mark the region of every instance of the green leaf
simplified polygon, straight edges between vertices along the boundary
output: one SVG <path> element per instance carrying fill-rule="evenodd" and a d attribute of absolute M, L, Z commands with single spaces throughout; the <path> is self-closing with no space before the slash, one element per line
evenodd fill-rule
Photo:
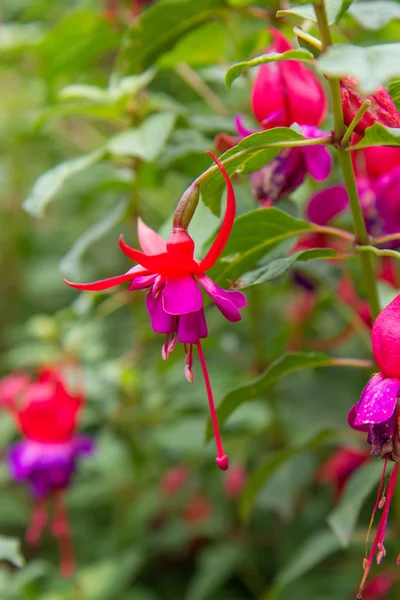
<path fill-rule="evenodd" d="M 72 279 L 78 278 L 80 271 L 80 262 L 83 255 L 90 246 L 102 238 L 107 233 L 113 229 L 122 219 L 126 211 L 128 203 L 126 199 L 117 204 L 99 221 L 91 226 L 74 244 L 70 250 L 61 260 L 59 264 L 60 269 L 63 275 Z"/>
<path fill-rule="evenodd" d="M 248 521 L 254 503 L 257 496 L 267 484 L 269 480 L 285 462 L 301 452 L 303 452 L 319 446 L 323 443 L 330 437 L 331 433 L 327 431 L 322 431 L 302 445 L 292 447 L 275 454 L 271 457 L 259 468 L 252 473 L 248 480 L 244 491 L 241 496 L 240 511 L 243 520 Z"/>
<path fill-rule="evenodd" d="M 8 24 L 1 23 L 0 28 L 0 52 L 7 52 L 19 50 L 24 50 L 27 48 L 36 46 L 42 41 L 43 35 L 43 31 L 40 25 L 35 23 L 25 24 L 12 23 Z"/>
<path fill-rule="evenodd" d="M 305 4 L 298 6 L 292 7 L 288 9 L 277 11 L 277 17 L 283 17 L 287 15 L 292 15 L 315 22 L 317 21 L 313 4 Z M 342 15 L 346 11 L 344 0 L 325 0 L 325 4 L 328 20 L 328 24 L 333 25 Z"/>
<path fill-rule="evenodd" d="M 233 544 L 224 544 L 206 548 L 201 554 L 198 569 L 193 578 L 190 585 L 184 600 L 207 600 L 212 597 L 231 576 L 234 571 L 243 561 L 246 551 L 243 546 L 237 546 Z"/>
<path fill-rule="evenodd" d="M 7 561 L 16 566 L 17 567 L 23 567 L 25 563 L 25 560 L 21 552 L 20 546 L 20 542 L 18 539 L 4 536 L 0 535 L 0 560 Z"/>
<path fill-rule="evenodd" d="M 377 485 L 382 475 L 383 461 L 376 460 L 366 464 L 358 469 L 351 477 L 348 482 L 344 493 L 339 504 L 329 516 L 327 522 L 344 548 L 348 546 L 356 524 L 358 516 L 365 501 L 372 491 Z M 389 474 L 393 465 L 389 463 L 387 470 Z"/>
<path fill-rule="evenodd" d="M 331 258 L 337 255 L 336 251 L 326 248 L 316 248 L 299 252 L 283 257 L 275 259 L 253 271 L 246 273 L 240 277 L 240 288 L 247 288 L 267 282 L 286 273 L 295 262 Z"/>
<path fill-rule="evenodd" d="M 231 176 L 236 172 L 249 173 L 256 171 L 273 159 L 281 148 L 285 146 L 285 142 L 298 141 L 305 140 L 304 136 L 293 129 L 289 128 L 274 128 L 269 130 L 255 133 L 246 137 L 218 158 L 224 162 L 224 166 L 228 174 Z M 219 217 L 221 196 L 225 186 L 225 182 L 221 174 L 217 168 L 213 168 L 212 172 L 201 184 L 201 191 L 203 200 L 208 207 Z M 264 147 L 269 144 L 273 144 L 273 147 Z"/>
<path fill-rule="evenodd" d="M 223 398 L 217 410 L 218 420 L 221 427 L 224 424 L 232 413 L 240 406 L 246 402 L 265 396 L 266 392 L 285 375 L 304 369 L 327 366 L 333 365 L 333 359 L 327 355 L 320 353 L 314 353 L 300 352 L 298 353 L 289 353 L 282 356 L 276 360 L 265 370 L 261 376 L 244 385 L 242 385 L 226 394 Z M 211 421 L 209 419 L 206 435 L 207 440 L 211 439 L 212 435 Z"/>
<path fill-rule="evenodd" d="M 364 137 L 356 144 L 348 148 L 349 151 L 360 149 L 372 146 L 400 146 L 400 128 L 390 128 L 385 126 L 378 122 L 375 122 L 371 127 L 367 128 Z"/>
<path fill-rule="evenodd" d="M 60 164 L 54 168 L 42 174 L 35 183 L 30 194 L 23 203 L 23 207 L 30 215 L 39 217 L 43 216 L 45 208 L 54 197 L 58 193 L 69 178 L 78 173 L 90 167 L 101 160 L 105 154 L 104 148 Z"/>
<path fill-rule="evenodd" d="M 269 598 L 275 598 L 284 588 L 304 575 L 327 557 L 340 550 L 340 545 L 335 535 L 329 530 L 323 529 L 310 537 L 306 541 L 295 553 L 292 559 L 289 559 L 288 563 L 278 575 L 274 586 L 271 592 L 264 596 L 263 600 L 269 600 Z"/>
<path fill-rule="evenodd" d="M 156 159 L 161 153 L 173 129 L 177 116 L 173 113 L 159 113 L 149 117 L 138 127 L 134 129 L 129 129 L 118 134 L 109 141 L 107 147 L 110 153 L 115 156 L 130 156 L 140 158 L 146 162 L 150 162 Z"/>
<path fill-rule="evenodd" d="M 235 221 L 230 238 L 225 248 L 222 258 L 213 270 L 212 275 L 222 281 L 230 280 L 234 281 L 244 273 L 254 268 L 258 261 L 272 250 L 279 243 L 284 240 L 298 236 L 314 229 L 314 225 L 303 220 L 291 216 L 275 207 L 256 209 L 238 217 Z"/>
<path fill-rule="evenodd" d="M 400 80 L 398 80 L 390 83 L 388 87 L 389 94 L 390 94 L 395 104 L 397 109 L 400 110 Z"/>
<path fill-rule="evenodd" d="M 355 2 L 352 5 L 349 9 L 348 13 L 358 21 L 363 28 L 373 31 L 377 30 L 385 26 L 391 21 L 395 19 L 400 19 L 400 6 L 398 3 L 391 0 L 374 0 L 374 2 L 367 1 Z"/>
<path fill-rule="evenodd" d="M 257 67 L 263 64 L 267 64 L 273 62 L 278 62 L 286 60 L 296 60 L 308 62 L 311 62 L 314 58 L 312 53 L 304 49 L 294 49 L 281 53 L 274 52 L 260 56 L 250 60 L 238 63 L 229 68 L 226 74 L 225 79 L 226 84 L 229 89 L 234 81 L 246 70 L 250 68 Z"/>
<path fill-rule="evenodd" d="M 227 40 L 227 29 L 222 23 L 212 22 L 203 25 L 185 35 L 176 45 L 174 49 L 167 53 L 161 56 L 157 62 L 158 68 L 174 68 L 178 63 L 183 62 L 194 67 L 199 67 L 216 64 L 224 54 Z"/>
<path fill-rule="evenodd" d="M 390 78 L 400 74 L 400 43 L 390 43 L 366 47 L 346 44 L 336 44 L 328 49 L 326 53 L 322 54 L 317 60 L 318 64 L 325 75 L 335 77 L 352 76 L 358 80 L 361 90 L 367 94 L 374 92 L 380 85 L 384 85 Z"/>
<path fill-rule="evenodd" d="M 125 72 L 134 72 L 145 69 L 150 66 L 164 53 L 172 48 L 184 35 L 207 21 L 219 11 L 225 4 L 224 0 L 203 0 L 196 2 L 192 0 L 166 0 L 152 6 L 141 15 L 140 19 L 136 20 L 128 33 L 119 58 L 119 67 Z"/>

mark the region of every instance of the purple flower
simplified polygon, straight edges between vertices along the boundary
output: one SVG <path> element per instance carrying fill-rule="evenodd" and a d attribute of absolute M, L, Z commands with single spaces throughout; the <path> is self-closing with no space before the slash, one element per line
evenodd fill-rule
<path fill-rule="evenodd" d="M 264 206 L 272 205 L 287 196 L 301 185 L 308 173 L 318 181 L 324 181 L 329 175 L 332 168 L 332 158 L 328 150 L 323 146 L 317 144 L 313 146 L 306 146 L 302 148 L 284 148 L 266 165 L 261 169 L 251 174 L 250 178 L 253 195 Z M 301 125 L 301 131 L 306 138 L 317 138 L 327 134 L 313 125 Z M 256 132 L 245 127 L 242 115 L 238 115 L 234 121 L 239 135 L 242 139 Z"/>

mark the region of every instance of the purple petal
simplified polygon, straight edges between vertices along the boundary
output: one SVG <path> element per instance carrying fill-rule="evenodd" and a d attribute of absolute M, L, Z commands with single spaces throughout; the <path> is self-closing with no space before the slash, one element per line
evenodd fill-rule
<path fill-rule="evenodd" d="M 254 130 L 247 128 L 245 124 L 244 123 L 244 116 L 241 114 L 235 116 L 234 121 L 235 125 L 238 135 L 242 138 L 244 138 L 250 135 L 258 132 L 258 130 Z"/>
<path fill-rule="evenodd" d="M 155 297 L 154 297 L 151 289 L 146 298 L 146 307 L 149 314 L 153 331 L 157 333 L 166 334 L 174 331 L 174 324 L 175 320 L 174 317 L 166 313 L 163 307 L 162 296 L 161 292 Z"/>
<path fill-rule="evenodd" d="M 357 413 L 356 417 L 354 421 L 355 426 L 370 424 L 375 425 L 389 420 L 392 416 L 396 407 L 397 397 L 400 387 L 400 379 L 385 378 L 381 373 L 374 375 L 363 391 L 359 402 L 356 409 Z"/>
<path fill-rule="evenodd" d="M 375 455 L 382 451 L 384 445 L 393 437 L 395 429 L 395 419 L 394 414 L 391 418 L 383 423 L 375 425 L 370 425 L 369 428 L 368 443 L 372 444 L 372 451 Z"/>
<path fill-rule="evenodd" d="M 324 146 L 316 145 L 314 146 L 305 146 L 303 149 L 305 159 L 308 170 L 313 178 L 318 181 L 324 181 L 330 174 L 332 169 L 333 161 L 331 154 Z"/>
<path fill-rule="evenodd" d="M 348 414 L 348 425 L 352 428 L 358 431 L 367 432 L 369 432 L 371 426 L 367 425 L 355 425 L 355 421 L 357 416 L 358 403 L 357 402 L 350 410 Z"/>
<path fill-rule="evenodd" d="M 247 304 L 245 296 L 240 291 L 231 291 L 225 290 L 216 285 L 207 275 L 204 274 L 197 277 L 199 281 L 209 296 L 216 304 L 223 315 L 229 320 L 233 322 L 239 321 L 242 317 L 238 309 L 244 308 Z"/>
<path fill-rule="evenodd" d="M 200 311 L 183 315 L 179 317 L 177 333 L 178 339 L 179 342 L 189 344 L 197 344 L 200 338 L 206 338 L 208 334 L 207 326 L 203 307 Z"/>
<path fill-rule="evenodd" d="M 132 291 L 145 289 L 153 285 L 157 276 L 157 275 L 153 274 L 152 275 L 142 276 L 138 277 L 131 282 L 130 283 L 127 289 L 128 291 Z"/>
<path fill-rule="evenodd" d="M 81 455 L 88 456 L 92 455 L 95 449 L 95 441 L 91 438 L 87 436 L 78 435 L 73 438 L 73 444 L 74 452 L 75 456 Z"/>
<path fill-rule="evenodd" d="M 325 225 L 348 207 L 348 198 L 345 186 L 343 185 L 336 185 L 330 187 L 324 188 L 313 195 L 310 200 L 307 207 L 307 216 L 309 220 L 318 225 Z"/>
<path fill-rule="evenodd" d="M 164 310 L 171 315 L 181 315 L 199 311 L 202 307 L 203 303 L 201 291 L 196 281 L 193 276 L 189 276 L 168 278 L 162 292 L 163 304 Z"/>

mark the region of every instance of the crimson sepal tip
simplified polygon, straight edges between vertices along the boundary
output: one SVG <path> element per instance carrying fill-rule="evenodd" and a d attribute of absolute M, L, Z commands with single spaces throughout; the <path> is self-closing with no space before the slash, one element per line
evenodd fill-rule
<path fill-rule="evenodd" d="M 223 471 L 225 471 L 228 469 L 229 465 L 229 460 L 227 455 L 224 455 L 216 458 L 216 463 L 219 469 Z"/>

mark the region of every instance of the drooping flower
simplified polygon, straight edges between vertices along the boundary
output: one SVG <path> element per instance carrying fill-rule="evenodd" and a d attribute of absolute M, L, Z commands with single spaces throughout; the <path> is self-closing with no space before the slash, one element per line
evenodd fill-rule
<path fill-rule="evenodd" d="M 360 597 L 375 555 L 379 565 L 385 554 L 384 541 L 390 506 L 398 473 L 398 464 L 400 460 L 399 416 L 398 399 L 400 392 L 400 294 L 382 311 L 375 321 L 372 330 L 372 346 L 374 357 L 381 371 L 372 376 L 362 393 L 359 402 L 350 410 L 348 418 L 349 425 L 355 430 L 368 432 L 368 442 L 372 445 L 372 454 L 378 454 L 385 459 L 385 464 L 373 516 L 378 508 L 383 508 L 377 531 L 369 553 L 364 562 L 364 574 L 360 589 Z M 390 475 L 387 490 L 382 493 L 388 460 L 394 461 L 395 465 Z"/>
<path fill-rule="evenodd" d="M 273 62 L 260 66 L 252 88 L 252 106 L 254 115 L 264 128 L 281 126 L 288 127 L 294 123 L 317 126 L 321 124 L 327 115 L 327 98 L 323 87 L 316 75 L 299 61 L 289 60 L 280 62 Z M 282 53 L 293 48 L 289 42 L 278 29 L 270 27 L 269 31 L 273 38 L 273 43 L 267 48 L 266 53 L 276 52 Z"/>
<path fill-rule="evenodd" d="M 253 196 L 264 206 L 271 206 L 286 197 L 300 186 L 308 173 L 317 181 L 323 181 L 329 176 L 332 169 L 332 156 L 324 145 L 317 145 L 282 149 L 269 163 L 257 171 L 250 174 L 250 179 Z M 300 127 L 304 136 L 309 139 L 317 138 L 328 135 L 313 125 L 301 125 Z M 240 139 L 243 139 L 256 131 L 247 129 L 243 122 L 242 114 L 235 118 L 235 123 Z"/>
<path fill-rule="evenodd" d="M 25 439 L 12 445 L 8 451 L 7 461 L 12 478 L 27 485 L 35 503 L 31 522 L 26 535 L 27 543 L 34 544 L 38 543 L 48 519 L 46 508 L 46 504 L 52 502 L 54 507 L 52 531 L 59 539 L 61 559 L 61 570 L 63 575 L 68 576 L 72 574 L 74 566 L 72 541 L 64 498 L 65 491 L 71 482 L 77 466 L 78 459 L 82 456 L 92 454 L 94 444 L 90 438 L 75 434 L 78 416 L 84 402 L 82 391 L 73 394 L 68 390 L 62 373 L 59 369 L 48 368 L 42 370 L 37 379 L 26 384 L 22 391 L 15 386 L 15 392 L 8 406 L 19 430 Z M 8 376 L 2 383 L 7 383 Z"/>
<path fill-rule="evenodd" d="M 216 462 L 219 468 L 225 471 L 228 467 L 228 456 L 224 453 L 219 431 L 212 391 L 201 342 L 208 334 L 203 304 L 202 287 L 228 321 L 237 322 L 242 318 L 239 309 L 246 307 L 246 299 L 241 292 L 222 289 L 211 280 L 206 273 L 214 265 L 221 254 L 228 240 L 234 221 L 236 209 L 235 195 L 230 179 L 222 165 L 214 155 L 210 153 L 224 178 L 227 186 L 227 196 L 225 216 L 217 235 L 205 257 L 201 261 L 194 258 L 194 242 L 186 230 L 198 198 L 198 187 L 196 183 L 187 190 L 177 208 L 170 237 L 167 243 L 154 231 L 148 227 L 139 219 L 138 224 L 138 234 L 143 253 L 127 245 L 121 236 L 119 242 L 120 247 L 124 254 L 139 264 L 124 274 L 92 283 L 84 284 L 65 282 L 70 286 L 81 290 L 98 291 L 108 289 L 125 282 L 130 282 L 128 290 L 150 289 L 145 302 L 153 330 L 167 337 L 162 348 L 162 356 L 166 360 L 175 347 L 177 342 L 183 342 L 186 356 L 185 375 L 190 383 L 195 379 L 192 370 L 193 360 L 193 346 L 197 346 L 198 353 L 207 391 L 217 450 Z"/>
<path fill-rule="evenodd" d="M 376 121 L 388 127 L 400 127 L 400 115 L 391 97 L 386 89 L 380 86 L 375 92 L 367 97 L 372 103 L 362 118 L 357 124 L 354 130 L 358 135 L 363 136 L 367 127 L 372 126 Z M 352 77 L 346 77 L 340 81 L 340 85 L 344 119 L 346 125 L 348 126 L 365 100 L 360 93 L 358 87 L 356 79 Z"/>
<path fill-rule="evenodd" d="M 370 458 L 369 454 L 362 450 L 352 447 L 345 446 L 335 451 L 321 467 L 318 474 L 318 481 L 322 483 L 330 483 L 333 487 L 336 499 L 340 498 L 349 477 Z"/>

